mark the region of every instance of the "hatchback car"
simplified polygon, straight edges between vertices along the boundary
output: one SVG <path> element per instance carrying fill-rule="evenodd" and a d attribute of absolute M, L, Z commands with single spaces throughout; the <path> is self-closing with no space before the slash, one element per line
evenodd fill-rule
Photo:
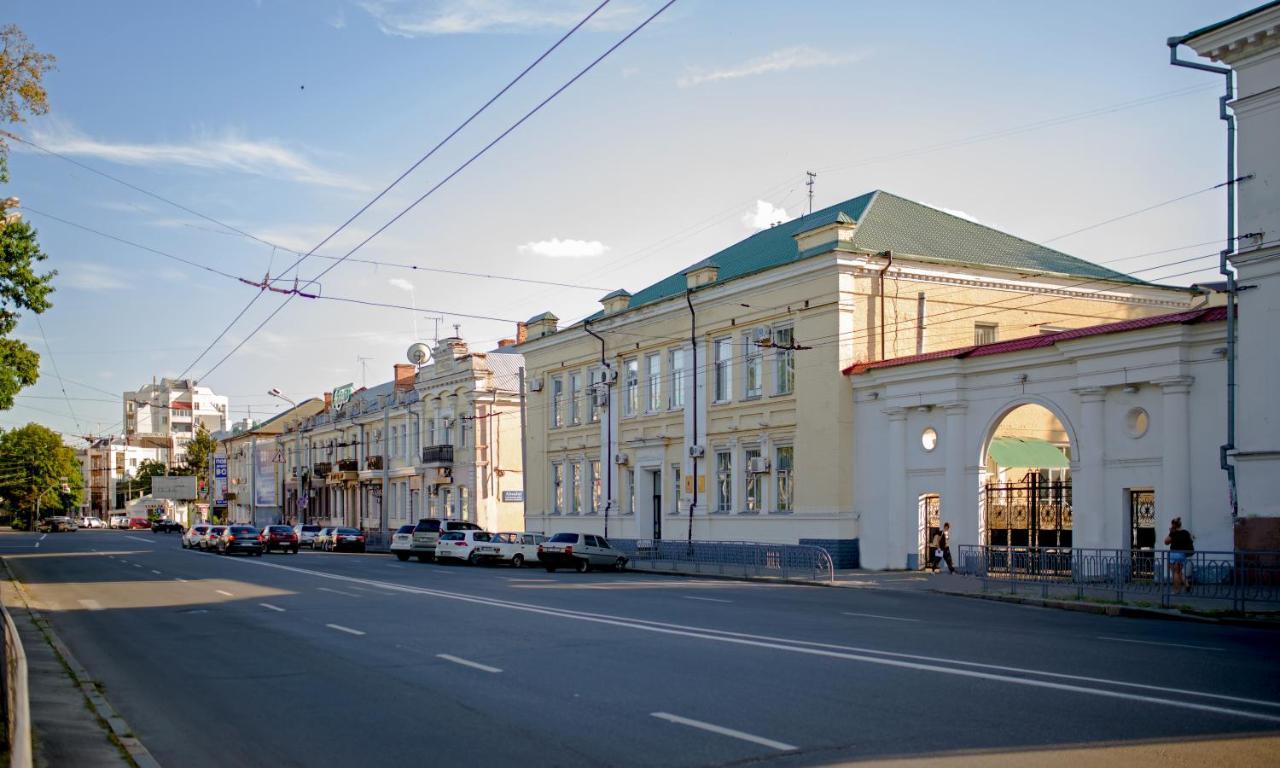
<path fill-rule="evenodd" d="M 200 546 L 200 542 L 206 537 L 213 526 L 207 523 L 197 523 L 182 534 L 181 541 L 182 547 L 186 549 L 196 548 Z"/>
<path fill-rule="evenodd" d="M 292 527 L 285 525 L 268 525 L 262 532 L 264 553 L 276 550 L 286 553 L 297 554 L 300 546 L 298 536 Z"/>
<path fill-rule="evenodd" d="M 93 528 L 98 529 L 106 527 L 104 523 L 99 517 L 94 516 L 85 516 L 80 519 L 79 524 L 81 528 Z"/>
<path fill-rule="evenodd" d="M 218 541 L 226 531 L 227 526 L 220 525 L 210 527 L 205 536 L 198 541 L 200 551 L 215 551 Z"/>
<path fill-rule="evenodd" d="M 613 548 L 604 537 L 590 534 L 576 533 L 556 533 L 538 547 L 538 558 L 547 572 L 553 572 L 558 568 L 573 568 L 579 572 L 585 572 L 592 568 L 612 567 L 617 570 L 624 570 L 629 558 L 621 551 Z"/>
<path fill-rule="evenodd" d="M 317 535 L 323 528 L 318 525 L 301 524 L 294 526 L 294 531 L 298 538 L 299 546 L 315 549 L 314 543 Z"/>
<path fill-rule="evenodd" d="M 436 562 L 454 560 L 463 561 L 474 565 L 486 560 L 495 559 L 498 555 L 498 547 L 491 542 L 492 534 L 481 530 L 467 530 L 463 531 L 451 531 L 440 534 L 436 549 Z"/>
<path fill-rule="evenodd" d="M 358 529 L 341 527 L 332 529 L 325 541 L 325 550 L 331 552 L 350 551 L 365 552 L 365 537 Z"/>
<path fill-rule="evenodd" d="M 239 552 L 252 556 L 261 556 L 263 552 L 263 536 L 256 527 L 249 525 L 232 525 L 227 527 L 217 541 L 217 550 L 220 554 L 227 555 Z"/>
<path fill-rule="evenodd" d="M 425 518 L 419 520 L 414 529 L 413 540 L 411 547 L 411 554 L 416 555 L 421 562 L 425 562 L 436 554 L 437 543 L 441 534 L 446 532 L 467 531 L 483 531 L 480 526 L 470 522 L 458 520 L 443 520 L 435 518 Z"/>
<path fill-rule="evenodd" d="M 542 534 L 525 532 L 504 532 L 493 534 L 492 543 L 497 549 L 496 561 L 509 563 L 514 567 L 518 568 L 527 563 L 538 563 L 538 545 L 544 542 L 546 537 Z"/>
<path fill-rule="evenodd" d="M 413 541 L 413 536 L 416 526 L 412 524 L 403 525 L 393 534 L 390 546 L 390 552 L 402 562 L 406 561 L 410 558 Z"/>
<path fill-rule="evenodd" d="M 73 532 L 77 530 L 78 526 L 72 518 L 65 516 L 50 516 L 42 519 L 36 529 L 50 532 Z"/>
<path fill-rule="evenodd" d="M 334 527 L 323 527 L 313 535 L 311 542 L 311 549 L 325 550 L 327 541 L 335 529 Z"/>
<path fill-rule="evenodd" d="M 114 514 L 109 517 L 109 527 L 112 529 L 127 529 L 129 526 L 129 517 L 125 514 Z"/>

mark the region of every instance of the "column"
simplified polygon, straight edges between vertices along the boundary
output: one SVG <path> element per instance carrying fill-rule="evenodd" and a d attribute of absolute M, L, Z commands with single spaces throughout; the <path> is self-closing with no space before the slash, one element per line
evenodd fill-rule
<path fill-rule="evenodd" d="M 883 410 L 889 420 L 889 437 L 885 468 L 888 475 L 888 508 L 886 512 L 887 538 L 887 563 L 890 568 L 905 568 L 907 564 L 907 554 L 915 549 L 909 544 L 914 536 L 917 522 L 914 515 L 907 515 L 906 450 L 906 409 L 896 407 Z"/>
<path fill-rule="evenodd" d="M 1118 525 L 1111 523 L 1105 497 L 1104 445 L 1105 441 L 1104 410 L 1106 391 L 1104 387 L 1086 387 L 1073 390 L 1080 397 L 1081 409 L 1080 429 L 1076 436 L 1077 444 L 1072 445 L 1073 457 L 1078 459 L 1078 467 L 1072 474 L 1073 548 L 1117 548 L 1121 543 Z"/>
<path fill-rule="evenodd" d="M 959 544 L 978 544 L 978 510 L 968 506 L 967 479 L 966 468 L 970 457 L 965 426 L 967 411 L 967 402 L 952 402 L 944 405 L 945 425 L 942 437 L 945 447 L 945 483 L 941 507 L 941 521 L 951 523 L 951 546 L 954 559 L 959 557 Z"/>
<path fill-rule="evenodd" d="M 1188 376 L 1153 381 L 1162 388 L 1162 463 L 1161 482 L 1156 494 L 1157 534 L 1157 547 L 1162 546 L 1163 534 L 1168 530 L 1170 521 L 1175 517 L 1180 517 L 1184 527 L 1193 530 L 1191 496 L 1189 404 L 1189 392 L 1194 379 Z"/>

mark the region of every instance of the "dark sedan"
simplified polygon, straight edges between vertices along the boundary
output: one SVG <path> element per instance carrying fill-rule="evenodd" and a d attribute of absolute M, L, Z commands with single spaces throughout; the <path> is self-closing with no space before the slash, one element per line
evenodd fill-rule
<path fill-rule="evenodd" d="M 365 538 L 359 530 L 352 528 L 335 528 L 325 541 L 325 550 L 333 552 L 346 551 L 365 552 Z"/>
<path fill-rule="evenodd" d="M 276 550 L 286 553 L 298 554 L 300 545 L 298 535 L 291 526 L 284 525 L 269 525 L 263 531 L 263 548 L 266 553 Z"/>
<path fill-rule="evenodd" d="M 254 556 L 261 556 L 263 552 L 263 536 L 256 527 L 248 525 L 232 525 L 227 527 L 225 531 L 217 540 L 216 548 L 219 553 L 226 555 L 238 552 Z"/>
<path fill-rule="evenodd" d="M 179 522 L 162 519 L 159 519 L 152 522 L 151 529 L 153 533 L 184 533 L 185 529 Z"/>

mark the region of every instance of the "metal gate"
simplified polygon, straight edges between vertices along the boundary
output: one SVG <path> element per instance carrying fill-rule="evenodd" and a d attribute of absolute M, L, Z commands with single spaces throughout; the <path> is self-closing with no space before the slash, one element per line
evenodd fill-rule
<path fill-rule="evenodd" d="M 933 548 L 931 544 L 934 536 L 940 532 L 941 528 L 940 514 L 941 500 L 940 496 L 936 494 L 928 494 L 920 497 L 919 504 L 920 525 L 919 532 L 919 546 L 918 551 L 920 568 L 930 563 Z"/>
<path fill-rule="evenodd" d="M 1155 492 L 1150 490 L 1142 491 L 1130 491 L 1130 529 L 1131 575 L 1135 578 L 1153 578 L 1155 565 L 1156 526 Z"/>
<path fill-rule="evenodd" d="M 989 483 L 983 488 L 981 502 L 984 527 L 984 545 L 1035 548 L 1070 548 L 1072 544 L 1072 509 L 1070 480 L 1049 480 L 1035 470 L 1026 474 L 1020 483 Z"/>

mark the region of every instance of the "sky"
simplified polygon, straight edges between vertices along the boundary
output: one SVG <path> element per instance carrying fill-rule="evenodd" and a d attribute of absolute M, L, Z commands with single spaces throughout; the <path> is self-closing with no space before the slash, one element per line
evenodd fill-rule
<path fill-rule="evenodd" d="M 808 206 L 805 171 L 816 171 L 815 209 L 880 188 L 1154 281 L 1184 285 L 1213 278 L 1225 220 L 1224 180 L 1224 129 L 1216 114 L 1222 78 L 1169 65 L 1165 40 L 1246 10 L 1256 2 L 1170 0 L 1074 3 L 679 0 L 470 164 L 471 158 L 660 8 L 666 0 L 613 0 L 425 162 L 310 257 L 286 271 L 441 141 L 597 6 L 600 0 L 230 0 L 208 3 L 13 0 L 0 22 L 18 24 L 38 48 L 59 58 L 46 80 L 51 111 L 13 129 L 19 136 L 129 185 L 12 141 L 10 182 L 0 193 L 19 196 L 57 275 L 51 311 L 22 320 L 16 333 L 42 355 L 42 378 L 0 417 L 0 427 L 38 421 L 72 436 L 119 431 L 121 393 L 162 376 L 187 375 L 231 398 L 234 418 L 263 418 L 284 406 L 265 392 L 275 387 L 297 401 L 343 384 L 386 381 L 413 341 L 459 333 L 479 351 L 515 334 L 515 322 L 550 310 L 566 325 L 598 309 L 600 296 L 618 287 L 636 291 Z M 268 275 L 321 299 L 288 298 L 247 284 Z M 426 198 L 340 264 L 342 257 L 432 188 Z M 385 309 L 335 298 L 401 305 Z M 243 310 L 224 338 L 200 355 Z M 1126 216 L 1186 194 L 1185 200 Z"/>

